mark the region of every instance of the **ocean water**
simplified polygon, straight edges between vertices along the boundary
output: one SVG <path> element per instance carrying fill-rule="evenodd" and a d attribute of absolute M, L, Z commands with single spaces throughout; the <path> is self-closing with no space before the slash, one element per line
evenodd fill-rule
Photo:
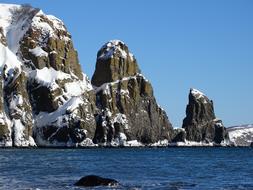
<path fill-rule="evenodd" d="M 139 189 L 156 190 L 160 189 L 173 190 L 184 190 L 198 189 L 202 190 L 215 189 L 234 190 L 253 189 L 253 148 L 125 148 L 113 149 L 103 148 L 101 149 L 0 149 L 0 190 L 7 190 L 81 190 L 86 188 L 73 187 L 73 184 L 82 177 L 91 174 L 97 175 L 118 180 L 121 184 L 117 187 L 99 187 L 93 189 L 120 189 L 135 190 Z"/>

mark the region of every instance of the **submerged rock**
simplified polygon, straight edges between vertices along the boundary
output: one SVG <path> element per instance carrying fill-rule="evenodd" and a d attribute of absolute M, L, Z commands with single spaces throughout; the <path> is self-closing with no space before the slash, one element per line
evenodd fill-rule
<path fill-rule="evenodd" d="M 183 128 L 185 129 L 186 133 L 186 138 L 188 141 L 192 141 L 210 143 L 214 143 L 219 144 L 228 139 L 228 135 L 226 129 L 223 125 L 221 120 L 216 118 L 214 111 L 213 105 L 213 101 L 208 99 L 203 93 L 195 89 L 191 89 L 189 95 L 189 102 L 186 109 L 186 116 L 184 120 L 183 121 Z"/>
<path fill-rule="evenodd" d="M 78 186 L 88 187 L 103 186 L 115 186 L 119 185 L 118 181 L 114 180 L 115 179 L 103 178 L 98 176 L 92 175 L 88 176 L 82 178 L 77 182 L 73 185 Z"/>

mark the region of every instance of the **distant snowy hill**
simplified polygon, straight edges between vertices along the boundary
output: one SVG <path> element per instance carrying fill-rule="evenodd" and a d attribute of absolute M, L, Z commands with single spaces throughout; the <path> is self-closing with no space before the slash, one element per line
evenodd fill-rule
<path fill-rule="evenodd" d="M 247 125 L 235 126 L 227 128 L 227 129 L 229 136 L 231 142 L 236 146 L 250 146 L 253 141 L 253 125 L 251 124 L 252 125 Z"/>

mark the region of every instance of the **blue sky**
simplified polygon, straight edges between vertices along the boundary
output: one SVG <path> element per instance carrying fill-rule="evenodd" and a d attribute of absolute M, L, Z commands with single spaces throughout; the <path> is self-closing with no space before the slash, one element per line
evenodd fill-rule
<path fill-rule="evenodd" d="M 44 0 L 8 0 L 2 0 L 1 3 L 29 3 L 35 7 L 41 8 L 45 13 L 55 15 L 64 21 L 73 38 L 75 47 L 78 51 L 83 70 L 91 78 L 94 71 L 97 51 L 103 44 L 111 39 L 120 39 L 124 41 L 137 59 L 143 74 L 151 81 L 153 86 L 158 103 L 165 109 L 174 127 L 181 127 L 185 112 L 190 87 L 198 88 L 214 101 L 216 116 L 222 119 L 225 126 L 253 123 L 253 10 L 253 0 L 191 0 L 149 0 L 130 0 L 126 1 L 110 0 L 105 1 L 93 0 L 74 0 L 70 1 Z"/>

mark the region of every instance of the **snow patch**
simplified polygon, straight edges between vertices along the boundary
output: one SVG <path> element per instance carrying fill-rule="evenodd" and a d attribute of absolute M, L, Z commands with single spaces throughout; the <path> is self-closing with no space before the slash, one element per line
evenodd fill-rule
<path fill-rule="evenodd" d="M 42 69 L 37 69 L 30 72 L 30 78 L 34 79 L 35 80 L 39 83 L 44 86 L 51 87 L 53 89 L 54 89 L 58 86 L 56 82 L 56 80 L 58 80 L 71 79 L 71 75 L 63 72 L 61 71 L 57 71 L 54 69 L 50 67 L 50 68 L 45 67 Z"/>
<path fill-rule="evenodd" d="M 140 142 L 136 140 L 130 140 L 132 141 L 128 141 L 123 145 L 126 147 L 142 147 L 146 145 L 144 145 Z"/>
<path fill-rule="evenodd" d="M 4 66 L 7 68 L 5 68 L 6 72 L 9 72 L 7 71 L 11 69 L 18 68 L 20 71 L 21 69 L 21 65 L 20 60 L 19 62 L 15 54 L 12 52 L 6 47 L 2 44 L 0 42 L 0 66 L 1 72 Z"/>
<path fill-rule="evenodd" d="M 128 53 L 123 49 L 120 47 L 125 45 L 124 42 L 123 42 L 119 40 L 112 40 L 108 42 L 101 48 L 102 53 L 98 58 L 98 59 L 102 59 L 107 60 L 105 59 L 113 58 L 115 54 L 116 54 L 122 58 L 125 59 L 129 56 L 131 60 L 134 60 L 134 57 L 132 53 Z"/>
<path fill-rule="evenodd" d="M 33 49 L 29 49 L 29 53 L 30 52 L 37 57 L 47 57 L 48 55 L 49 54 L 42 49 L 43 48 L 36 46 L 38 47 L 36 47 Z"/>
<path fill-rule="evenodd" d="M 129 128 L 128 123 L 128 121 L 126 115 L 121 113 L 117 113 L 113 120 L 113 124 L 116 123 L 122 124 L 124 128 L 124 129 L 128 129 Z"/>
<path fill-rule="evenodd" d="M 230 141 L 236 146 L 249 146 L 253 141 L 253 125 L 246 125 L 248 126 L 243 126 L 233 127 L 227 128 L 229 136 Z"/>
<path fill-rule="evenodd" d="M 24 147 L 32 146 L 36 146 L 36 145 L 32 137 L 29 136 L 28 141 L 25 137 L 24 133 L 25 127 L 23 124 L 20 119 L 13 119 L 12 122 L 13 126 L 12 128 L 14 136 L 13 142 L 15 146 Z"/>
<path fill-rule="evenodd" d="M 193 96 L 197 97 L 197 99 L 205 96 L 203 93 L 196 89 L 192 88 L 190 91 L 190 92 Z"/>
<path fill-rule="evenodd" d="M 15 110 L 15 113 L 19 113 L 17 114 L 21 115 L 23 114 L 23 112 L 20 108 L 21 105 L 22 107 L 23 102 L 23 97 L 20 95 L 14 95 L 14 96 L 11 100 L 9 105 L 9 109 L 11 110 Z"/>
<path fill-rule="evenodd" d="M 51 113 L 43 112 L 41 112 L 36 116 L 35 121 L 35 126 L 38 127 L 46 126 L 51 124 L 54 123 L 58 126 L 62 126 L 63 120 L 67 119 L 65 117 L 66 112 L 71 113 L 81 104 L 83 104 L 83 99 L 82 101 L 81 97 L 72 97 L 71 99 L 67 101 L 64 105 L 60 106 L 57 110 Z"/>
<path fill-rule="evenodd" d="M 208 99 L 205 95 L 205 94 L 196 89 L 192 88 L 191 87 L 190 93 L 197 99 L 202 99 L 204 104 L 207 104 L 208 103 Z"/>
<path fill-rule="evenodd" d="M 150 145 L 152 147 L 167 147 L 169 145 L 169 141 L 166 139 L 162 140 L 159 140 L 159 141 L 155 143 Z"/>
<path fill-rule="evenodd" d="M 59 36 L 54 32 L 57 30 L 66 31 L 66 29 L 63 22 L 59 19 L 52 15 L 47 15 L 43 13 L 44 12 L 40 10 L 34 17 L 32 20 L 32 24 L 31 24 L 33 28 L 40 31 L 41 35 L 39 41 L 41 45 L 45 44 L 45 43 L 50 37 L 55 38 L 59 38 Z M 60 40 L 65 40 L 63 41 L 68 42 L 70 39 L 70 35 L 67 33 L 66 32 L 67 35 L 60 36 Z M 48 19 L 50 22 L 49 24 L 47 21 Z"/>
<path fill-rule="evenodd" d="M 30 21 L 34 15 L 38 10 L 29 6 L 16 5 L 10 4 L 1 4 L 0 7 L 0 19 L 1 27 L 3 27 L 3 32 L 7 40 L 8 48 L 15 54 L 18 52 L 19 48 L 19 43 L 30 26 Z"/>
<path fill-rule="evenodd" d="M 65 83 L 64 88 L 66 92 L 66 93 L 63 94 L 69 97 L 74 96 L 79 96 L 83 94 L 85 92 L 89 91 L 93 89 L 92 86 L 86 76 L 85 74 L 83 78 L 83 81 L 81 81 L 79 80 L 67 83 Z"/>
<path fill-rule="evenodd" d="M 98 145 L 93 143 L 92 139 L 86 138 L 86 139 L 82 141 L 82 142 L 77 144 L 76 146 L 81 147 L 97 147 Z"/>
<path fill-rule="evenodd" d="M 107 83 L 102 84 L 100 87 L 93 86 L 93 89 L 94 87 L 96 93 L 97 93 L 101 91 L 103 91 L 104 94 L 110 95 L 110 87 L 121 82 L 133 79 L 136 80 L 138 79 L 136 78 L 141 78 L 145 80 L 147 82 L 149 82 L 142 74 L 138 73 L 134 76 L 126 77 L 122 78 L 122 79 Z M 121 92 L 127 93 L 127 91 L 123 91 Z"/>
<path fill-rule="evenodd" d="M 214 146 L 214 143 L 210 142 L 211 143 L 202 142 L 198 142 L 185 140 L 185 142 L 179 142 L 173 143 L 169 143 L 169 146 L 181 146 L 185 147 L 183 146 L 192 147 L 201 147 L 205 146 L 203 147 L 210 146 Z"/>
<path fill-rule="evenodd" d="M 66 29 L 63 22 L 59 19 L 56 17 L 52 15 L 46 15 L 49 20 L 53 22 L 53 25 L 56 29 L 65 31 Z"/>

